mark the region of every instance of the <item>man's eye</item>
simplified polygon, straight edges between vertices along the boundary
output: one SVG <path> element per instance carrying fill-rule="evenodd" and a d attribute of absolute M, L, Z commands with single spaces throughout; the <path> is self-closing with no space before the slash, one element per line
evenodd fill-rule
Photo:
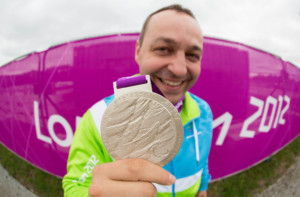
<path fill-rule="evenodd" d="M 157 53 L 162 55 L 167 54 L 171 52 L 171 49 L 170 49 L 166 47 L 157 47 L 157 49 L 156 47 L 154 51 Z"/>
<path fill-rule="evenodd" d="M 192 53 L 188 53 L 187 56 L 189 60 L 195 62 L 200 60 L 200 55 Z"/>

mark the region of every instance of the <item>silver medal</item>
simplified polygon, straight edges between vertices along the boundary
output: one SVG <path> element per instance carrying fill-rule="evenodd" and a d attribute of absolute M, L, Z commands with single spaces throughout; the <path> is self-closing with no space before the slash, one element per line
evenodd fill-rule
<path fill-rule="evenodd" d="M 183 138 L 183 125 L 179 113 L 172 103 L 165 98 L 153 92 L 141 91 L 137 91 L 124 94 L 114 99 L 112 103 L 109 105 L 104 113 L 101 124 L 101 136 L 104 144 L 111 157 L 116 160 L 130 158 L 141 158 L 150 161 L 155 164 L 163 166 L 170 162 L 177 154 L 181 146 Z"/>

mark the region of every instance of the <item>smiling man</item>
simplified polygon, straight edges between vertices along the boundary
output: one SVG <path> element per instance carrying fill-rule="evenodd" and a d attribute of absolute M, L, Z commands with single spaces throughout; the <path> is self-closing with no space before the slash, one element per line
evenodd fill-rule
<path fill-rule="evenodd" d="M 114 98 L 113 96 L 103 99 L 90 108 L 83 117 L 76 131 L 69 155 L 68 164 L 68 172 L 63 180 L 63 186 L 66 196 L 126 196 L 130 197 L 155 196 L 194 196 L 203 197 L 207 196 L 206 190 L 210 177 L 208 170 L 208 157 L 211 144 L 212 132 L 212 114 L 208 104 L 188 91 L 195 83 L 200 75 L 203 46 L 203 38 L 201 28 L 192 13 L 179 5 L 172 5 L 154 12 L 146 19 L 139 39 L 136 44 L 135 59 L 139 66 L 140 74 L 149 74 L 155 88 L 159 90 L 162 95 L 175 105 L 182 105 L 179 111 L 184 127 L 184 137 L 181 148 L 173 160 L 167 164 L 163 168 L 142 159 L 127 159 L 114 161 L 104 147 L 97 124 L 97 114 L 102 113 Z"/>
<path fill-rule="evenodd" d="M 165 10 L 152 15 L 151 20 L 149 20 L 143 32 L 146 35 L 141 35 L 136 47 L 136 60 L 140 68 L 140 73 L 145 74 L 150 74 L 152 80 L 155 84 L 168 100 L 170 100 L 173 104 L 179 101 L 188 89 L 189 90 L 199 77 L 201 68 L 200 61 L 202 56 L 203 42 L 203 36 L 199 25 L 192 15 L 189 15 L 185 12 L 179 12 L 175 10 Z"/>

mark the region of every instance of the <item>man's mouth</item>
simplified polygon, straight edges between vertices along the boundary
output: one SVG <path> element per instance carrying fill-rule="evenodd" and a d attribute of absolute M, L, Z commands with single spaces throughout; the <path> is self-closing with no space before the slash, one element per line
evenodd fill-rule
<path fill-rule="evenodd" d="M 160 78 L 160 81 L 165 84 L 170 86 L 175 87 L 179 86 L 184 82 L 182 81 L 176 82 L 167 80 L 165 79 Z"/>

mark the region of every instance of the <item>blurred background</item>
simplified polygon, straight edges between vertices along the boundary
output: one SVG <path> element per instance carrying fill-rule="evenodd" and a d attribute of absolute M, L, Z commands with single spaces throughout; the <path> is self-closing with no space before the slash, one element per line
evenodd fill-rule
<path fill-rule="evenodd" d="M 25 1 L 19 0 L 0 0 L 0 66 L 1 66 L 21 56 L 34 51 L 41 51 L 55 45 L 69 41 L 90 37 L 118 33 L 128 33 L 139 32 L 147 15 L 161 7 L 174 3 L 178 3 L 192 10 L 196 16 L 204 31 L 204 35 L 243 43 L 279 56 L 284 60 L 289 61 L 299 67 L 300 63 L 299 47 L 300 43 L 300 0 L 254 0 L 250 1 L 230 0 L 212 0 L 208 1 L 202 0 L 166 0 L 162 1 L 156 0 L 141 1 L 137 0 L 103 0 L 99 1 L 93 0 L 80 1 L 56 0 L 49 1 L 43 0 L 29 0 Z"/>

